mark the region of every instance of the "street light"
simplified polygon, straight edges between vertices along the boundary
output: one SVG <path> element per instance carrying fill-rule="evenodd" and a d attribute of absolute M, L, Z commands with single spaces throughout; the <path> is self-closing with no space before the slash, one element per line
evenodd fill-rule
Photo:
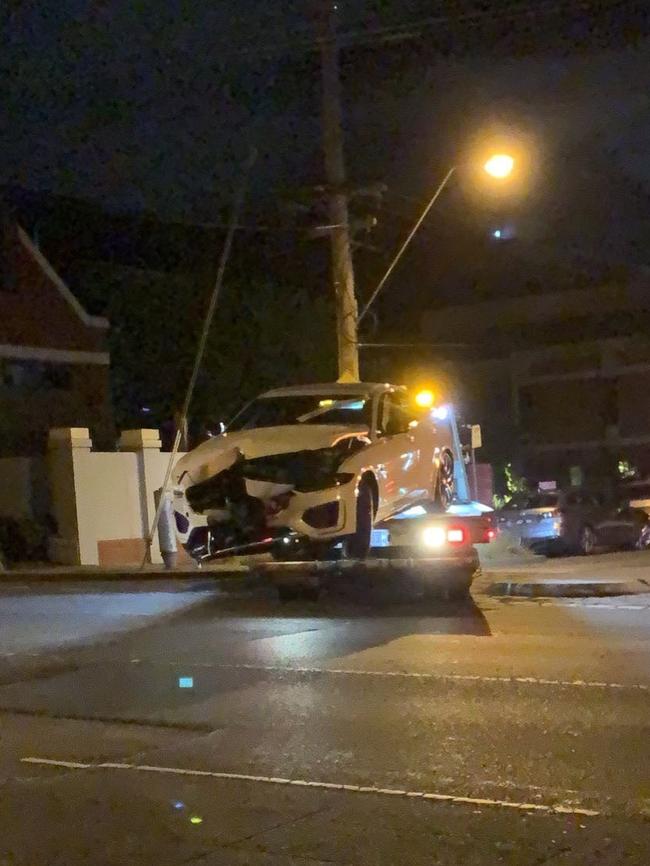
<path fill-rule="evenodd" d="M 486 173 L 496 179 L 505 179 L 509 177 L 513 170 L 515 162 L 513 157 L 508 154 L 499 153 L 493 155 L 485 162 L 483 167 Z"/>
<path fill-rule="evenodd" d="M 457 170 L 458 166 L 453 165 L 444 177 L 413 227 L 368 301 L 363 308 L 357 320 L 357 328 L 363 319 L 391 274 L 422 223 L 446 186 L 451 178 Z M 506 180 L 511 174 L 515 165 L 515 160 L 511 155 L 504 153 L 495 153 L 489 157 L 483 165 L 484 171 L 493 178 L 499 180 Z"/>

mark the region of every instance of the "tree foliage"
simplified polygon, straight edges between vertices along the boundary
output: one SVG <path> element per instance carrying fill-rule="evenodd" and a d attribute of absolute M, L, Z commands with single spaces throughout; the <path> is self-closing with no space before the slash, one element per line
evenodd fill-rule
<path fill-rule="evenodd" d="M 262 279 L 252 282 L 237 277 L 224 281 L 190 411 L 190 420 L 196 427 L 228 419 L 247 401 L 265 389 L 282 384 L 335 379 L 336 367 L 333 306 L 329 297 Z M 147 270 L 99 265 L 93 276 L 109 301 L 113 393 L 118 427 L 158 425 L 171 418 L 182 405 L 212 287 L 212 276 L 193 277 L 180 273 L 158 273 Z"/>
<path fill-rule="evenodd" d="M 516 473 L 511 463 L 507 463 L 504 467 L 505 491 L 505 495 L 494 494 L 493 499 L 493 506 L 496 508 L 504 507 L 517 493 L 526 492 L 528 488 L 527 480 L 522 476 Z"/>

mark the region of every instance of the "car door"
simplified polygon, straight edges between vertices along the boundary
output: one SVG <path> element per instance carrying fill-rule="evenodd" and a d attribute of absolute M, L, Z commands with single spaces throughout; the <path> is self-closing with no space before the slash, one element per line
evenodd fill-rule
<path fill-rule="evenodd" d="M 621 503 L 609 496 L 599 495 L 588 497 L 588 508 L 590 516 L 590 522 L 596 534 L 597 540 L 600 545 L 610 548 L 622 547 L 629 543 L 632 533 L 632 520 L 628 508 L 622 507 Z"/>
<path fill-rule="evenodd" d="M 403 485 L 407 491 L 407 498 L 416 503 L 430 497 L 432 488 L 434 449 L 434 437 L 429 426 L 418 422 L 406 391 L 396 389 L 391 396 L 391 402 L 397 422 L 395 426 L 405 434 L 404 451 L 400 453 Z"/>
<path fill-rule="evenodd" d="M 630 507 L 629 501 L 622 500 L 617 503 L 614 518 L 615 529 L 613 546 L 620 547 L 628 547 L 635 546 L 639 540 L 641 532 L 642 526 L 645 522 L 643 513 Z"/>
<path fill-rule="evenodd" d="M 414 490 L 417 486 L 419 456 L 415 435 L 410 426 L 411 420 L 396 392 L 386 392 L 379 398 L 373 447 L 373 462 L 377 468 L 379 492 L 379 515 L 380 519 L 406 505 L 415 498 Z"/>

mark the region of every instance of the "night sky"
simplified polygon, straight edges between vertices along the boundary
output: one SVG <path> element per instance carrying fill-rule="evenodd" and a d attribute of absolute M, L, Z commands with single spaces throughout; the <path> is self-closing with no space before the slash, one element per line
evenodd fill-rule
<path fill-rule="evenodd" d="M 584 255 L 602 253 L 604 233 L 613 259 L 647 257 L 650 127 L 650 57 L 645 3 L 460 3 L 454 5 L 455 17 L 436 20 L 450 4 L 417 2 L 347 2 L 340 0 L 348 164 L 352 184 L 379 181 L 387 185 L 376 242 L 391 249 L 445 169 L 482 129 L 513 131 L 535 145 L 535 183 L 522 203 L 472 203 L 462 189 L 449 194 L 446 214 L 433 217 L 422 242 L 465 229 L 488 232 L 492 225 L 511 224 L 520 236 L 582 245 Z M 283 220 L 280 203 L 302 186 L 321 182 L 318 58 L 313 45 L 315 3 L 274 0 L 137 0 L 59 0 L 55 3 L 12 1 L 5 8 L 4 24 L 1 182 L 95 201 L 112 210 L 148 210 L 167 220 L 210 222 L 229 199 L 240 164 L 251 142 L 260 150 L 246 219 Z M 576 209 L 586 217 L 580 237 L 573 237 Z"/>

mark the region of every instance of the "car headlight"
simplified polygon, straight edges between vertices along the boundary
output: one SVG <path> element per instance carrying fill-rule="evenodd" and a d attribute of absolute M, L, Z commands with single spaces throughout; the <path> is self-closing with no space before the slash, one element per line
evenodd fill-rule
<path fill-rule="evenodd" d="M 444 528 L 440 526 L 429 526 L 424 529 L 422 533 L 422 540 L 424 544 L 429 547 L 440 547 L 444 545 L 446 540 L 446 532 Z"/>

